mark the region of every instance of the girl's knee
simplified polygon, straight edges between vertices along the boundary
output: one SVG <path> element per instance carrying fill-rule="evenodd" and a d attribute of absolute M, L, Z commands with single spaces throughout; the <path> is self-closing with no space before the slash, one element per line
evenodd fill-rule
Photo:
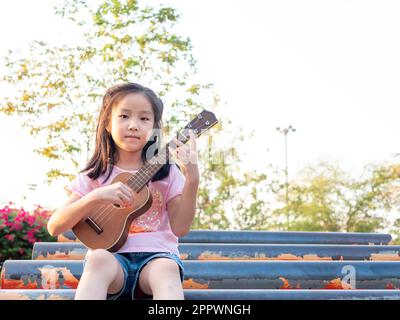
<path fill-rule="evenodd" d="M 102 274 L 106 277 L 108 276 L 112 278 L 117 274 L 118 269 L 118 263 L 115 258 L 111 253 L 106 250 L 102 249 L 95 249 L 88 258 L 84 268 L 84 272 L 96 273 L 97 274 Z"/>
<path fill-rule="evenodd" d="M 157 258 L 152 261 L 152 266 L 153 268 L 158 270 L 159 271 L 169 272 L 170 271 L 179 271 L 179 267 L 177 263 L 173 260 L 168 258 Z"/>
<path fill-rule="evenodd" d="M 145 293 L 158 298 L 162 297 L 167 298 L 174 298 L 172 299 L 182 298 L 183 292 L 180 276 L 179 266 L 174 260 L 167 258 L 157 258 L 150 261 L 142 270 L 139 279 L 139 283 L 141 290 Z M 172 296 L 167 295 L 172 293 Z M 178 296 L 174 295 L 178 294 Z"/>
<path fill-rule="evenodd" d="M 176 281 L 180 280 L 180 272 L 178 264 L 173 260 L 168 258 L 157 258 L 150 262 L 151 265 L 149 267 L 149 272 L 153 281 L 151 282 L 158 282 L 158 279 L 167 279 L 171 281 Z"/>

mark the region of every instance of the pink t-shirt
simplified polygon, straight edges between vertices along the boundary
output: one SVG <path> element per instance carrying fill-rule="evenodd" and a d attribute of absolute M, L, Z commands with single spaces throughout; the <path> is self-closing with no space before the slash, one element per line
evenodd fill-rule
<path fill-rule="evenodd" d="M 132 221 L 128 237 L 125 243 L 117 252 L 172 252 L 179 256 L 178 245 L 178 239 L 172 231 L 170 226 L 167 208 L 167 203 L 173 198 L 182 194 L 185 179 L 176 165 L 171 165 L 169 175 L 161 180 L 149 183 L 149 188 L 152 194 L 153 200 L 152 205 L 148 211 Z M 84 172 L 78 174 L 77 178 L 66 188 L 82 197 L 94 189 L 103 186 L 110 185 L 114 177 L 123 172 L 129 172 L 134 173 L 138 170 L 125 170 L 114 165 L 112 173 L 106 182 L 104 181 L 109 171 L 94 180 L 90 179 Z"/>

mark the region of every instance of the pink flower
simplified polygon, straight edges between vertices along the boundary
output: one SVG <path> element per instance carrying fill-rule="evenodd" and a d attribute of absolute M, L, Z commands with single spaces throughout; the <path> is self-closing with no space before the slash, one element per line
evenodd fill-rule
<path fill-rule="evenodd" d="M 26 219 L 28 215 L 27 212 L 23 211 L 20 211 L 18 214 L 17 218 L 22 219 Z"/>
<path fill-rule="evenodd" d="M 28 224 L 32 227 L 34 225 L 35 221 L 36 220 L 34 216 L 29 216 L 27 219 Z"/>
<path fill-rule="evenodd" d="M 16 236 L 12 234 L 8 234 L 3 237 L 5 238 L 11 242 L 14 241 L 15 237 Z"/>

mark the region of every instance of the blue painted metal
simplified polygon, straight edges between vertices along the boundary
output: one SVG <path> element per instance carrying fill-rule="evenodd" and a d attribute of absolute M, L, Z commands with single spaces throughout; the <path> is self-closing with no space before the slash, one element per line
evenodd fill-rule
<path fill-rule="evenodd" d="M 39 259 L 48 260 L 79 260 L 84 258 L 88 250 L 86 246 L 81 243 L 75 242 L 37 242 L 33 244 L 32 255 L 33 260 Z"/>
<path fill-rule="evenodd" d="M 400 290 L 279 290 L 257 289 L 250 290 L 242 289 L 223 289 L 203 290 L 187 289 L 185 292 L 185 299 L 190 300 L 264 300 L 400 300 Z"/>
<path fill-rule="evenodd" d="M 184 261 L 185 273 L 184 287 L 189 289 L 281 289 L 285 281 L 281 278 L 286 279 L 292 288 L 311 289 L 323 289 L 334 279 L 344 279 L 355 280 L 355 289 L 383 289 L 400 287 L 400 262 L 356 261 L 251 261 Z M 22 288 L 75 288 L 83 270 L 83 261 L 34 260 L 26 261 L 7 260 L 3 267 L 1 277 L 3 289 Z"/>
<path fill-rule="evenodd" d="M 186 300 L 400 300 L 400 290 L 279 290 L 257 289 L 250 290 L 242 289 L 221 289 L 205 290 L 185 289 L 184 294 Z M 48 290 L 39 289 L 37 290 L 0 290 L 0 300 L 73 300 L 76 290 L 72 289 Z"/>
<path fill-rule="evenodd" d="M 367 244 L 388 244 L 392 239 L 391 235 L 387 234 L 371 233 L 354 233 L 332 232 L 297 232 L 293 231 L 285 232 L 253 231 L 221 231 L 199 230 L 191 230 L 187 236 L 178 239 L 182 243 L 228 243 L 277 244 Z M 63 234 L 63 235 L 72 241 L 76 237 L 71 230 Z"/>
<path fill-rule="evenodd" d="M 67 261 L 55 260 L 8 260 L 4 262 L 1 272 L 1 289 L 68 289 L 72 289 L 76 288 L 83 271 L 83 261 L 77 261 L 71 260 Z"/>
<path fill-rule="evenodd" d="M 282 287 L 283 282 L 280 278 L 285 278 L 293 288 L 298 287 L 302 289 L 323 289 L 331 281 L 335 279 L 355 279 L 355 289 L 387 289 L 389 284 L 396 288 L 400 288 L 400 262 L 355 261 L 276 261 L 186 261 L 184 263 L 186 270 L 186 279 L 193 278 L 198 284 L 207 284 L 207 289 L 277 289 Z"/>
<path fill-rule="evenodd" d="M 29 289 L 0 289 L 0 300 L 74 300 L 76 289 L 60 289 L 56 290 L 42 289 L 33 290 Z"/>
<path fill-rule="evenodd" d="M 69 231 L 64 232 L 62 235 L 68 239 L 71 240 L 75 240 L 76 238 L 76 237 L 72 230 L 67 230 Z"/>
<path fill-rule="evenodd" d="M 229 259 L 272 259 L 293 260 L 297 259 L 324 260 L 363 260 L 378 259 L 380 255 L 385 255 L 386 260 L 390 257 L 400 260 L 400 246 L 366 245 L 327 245 L 293 244 L 199 244 L 182 244 L 179 245 L 180 253 L 188 260 L 197 260 L 201 259 L 210 260 L 213 256 L 217 261 L 219 257 Z"/>
<path fill-rule="evenodd" d="M 382 260 L 400 260 L 400 246 L 366 245 L 330 245 L 268 244 L 210 244 L 200 243 L 196 244 L 186 243 L 181 243 L 179 247 L 181 258 L 187 260 L 212 260 L 235 259 L 269 259 L 292 260 L 299 259 L 316 260 L 320 259 L 343 260 L 379 260 L 379 255 L 382 255 Z M 32 259 L 83 259 L 88 249 L 83 244 L 74 242 L 39 242 L 34 244 L 32 255 Z"/>
<path fill-rule="evenodd" d="M 330 232 L 296 232 L 292 231 L 288 232 L 247 231 L 219 231 L 197 230 L 193 230 L 186 236 L 179 239 L 180 243 L 244 243 L 261 244 L 259 243 L 270 244 L 385 244 L 389 243 L 392 239 L 391 235 L 387 234 L 369 233 L 352 233 Z"/>

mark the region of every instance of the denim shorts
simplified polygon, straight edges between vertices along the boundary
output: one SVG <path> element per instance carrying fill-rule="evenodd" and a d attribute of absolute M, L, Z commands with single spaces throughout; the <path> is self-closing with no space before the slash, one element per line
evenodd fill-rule
<path fill-rule="evenodd" d="M 124 274 L 124 284 L 122 289 L 118 293 L 112 294 L 107 294 L 107 300 L 126 299 L 151 299 L 152 297 L 142 292 L 139 287 L 138 282 L 139 276 L 142 269 L 147 263 L 156 258 L 169 258 L 173 260 L 178 264 L 180 271 L 181 282 L 183 282 L 184 276 L 184 267 L 182 262 L 179 257 L 175 254 L 167 252 L 134 252 L 130 253 L 112 253 L 122 267 Z"/>

